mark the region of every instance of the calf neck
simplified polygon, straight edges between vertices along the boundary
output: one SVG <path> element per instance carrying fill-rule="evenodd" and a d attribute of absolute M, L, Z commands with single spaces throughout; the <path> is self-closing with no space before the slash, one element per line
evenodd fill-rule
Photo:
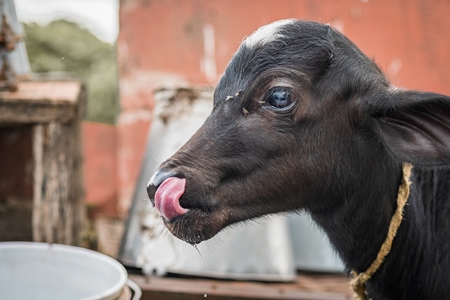
<path fill-rule="evenodd" d="M 215 90 L 213 111 L 204 124 L 180 150 L 161 165 L 149 182 L 147 190 L 151 201 L 160 211 L 167 228 L 177 237 L 191 244 L 197 244 L 212 237 L 226 226 L 267 214 L 297 211 L 308 212 L 326 234 L 349 270 L 364 271 L 374 260 L 386 236 L 389 224 L 396 207 L 397 192 L 402 176 L 402 162 L 413 163 L 412 187 L 402 223 L 385 262 L 368 282 L 367 291 L 371 299 L 444 299 L 450 296 L 450 98 L 435 93 L 404 90 L 393 87 L 372 60 L 368 59 L 349 39 L 326 25 L 295 20 L 283 20 L 264 26 L 244 40 L 227 67 Z"/>

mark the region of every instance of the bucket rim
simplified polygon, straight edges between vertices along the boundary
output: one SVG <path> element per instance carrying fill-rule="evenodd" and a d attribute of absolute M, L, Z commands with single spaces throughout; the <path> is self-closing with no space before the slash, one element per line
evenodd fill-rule
<path fill-rule="evenodd" d="M 119 272 L 119 280 L 110 287 L 105 290 L 90 297 L 83 298 L 78 300 L 98 300 L 99 298 L 107 300 L 114 299 L 122 293 L 122 290 L 126 284 L 128 277 L 127 272 L 123 265 L 113 258 L 99 252 L 76 246 L 39 242 L 26 242 L 22 241 L 20 242 L 0 242 L 0 249 L 12 249 L 16 248 L 25 249 L 54 250 L 62 252 L 79 254 L 93 257 L 111 265 Z"/>

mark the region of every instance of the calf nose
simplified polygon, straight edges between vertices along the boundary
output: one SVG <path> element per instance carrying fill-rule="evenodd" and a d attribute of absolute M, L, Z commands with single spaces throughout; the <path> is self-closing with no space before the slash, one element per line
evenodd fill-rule
<path fill-rule="evenodd" d="M 169 170 L 159 169 L 154 173 L 148 182 L 147 187 L 147 189 L 151 186 L 157 187 L 158 186 L 167 178 L 175 176 L 175 174 L 173 171 Z"/>
<path fill-rule="evenodd" d="M 158 186 L 168 178 L 175 176 L 176 173 L 170 170 L 160 169 L 154 173 L 150 179 L 147 184 L 147 193 L 153 205 L 155 205 L 154 201 L 154 197 Z"/>

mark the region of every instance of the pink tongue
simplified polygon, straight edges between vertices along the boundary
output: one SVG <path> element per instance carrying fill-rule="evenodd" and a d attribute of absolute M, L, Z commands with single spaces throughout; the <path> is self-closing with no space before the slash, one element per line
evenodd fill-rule
<path fill-rule="evenodd" d="M 155 206 L 168 221 L 177 216 L 185 214 L 189 210 L 184 208 L 180 206 L 179 200 L 185 190 L 186 181 L 187 180 L 183 178 L 171 177 L 165 180 L 164 180 L 157 190 L 155 194 Z"/>

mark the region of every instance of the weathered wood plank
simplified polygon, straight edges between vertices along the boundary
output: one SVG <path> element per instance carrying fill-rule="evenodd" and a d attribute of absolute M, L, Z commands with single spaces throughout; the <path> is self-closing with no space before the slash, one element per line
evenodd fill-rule
<path fill-rule="evenodd" d="M 207 299 L 211 300 L 246 299 L 296 299 L 300 300 L 304 299 L 313 300 L 340 300 L 351 299 L 351 295 L 347 283 L 347 279 L 341 276 L 326 276 L 317 282 L 319 286 L 310 288 L 304 285 L 301 281 L 315 280 L 317 279 L 299 276 L 299 282 L 287 284 L 285 283 L 266 283 L 258 282 L 226 281 L 207 279 L 199 279 L 148 277 L 137 275 L 129 275 L 130 279 L 137 283 L 142 290 L 143 294 L 142 300 L 150 299 L 154 300 L 163 299 Z"/>
<path fill-rule="evenodd" d="M 59 81 L 55 82 L 23 82 L 19 83 L 17 92 L 12 92 L 0 91 L 0 124 L 19 124 L 42 123 L 56 122 L 61 123 L 66 123 L 77 117 L 80 92 L 82 84 L 77 81 Z"/>
<path fill-rule="evenodd" d="M 31 139 L 32 135 L 32 126 L 27 126 L 7 127 L 9 128 L 0 127 L 0 241 L 14 241 L 21 240 L 32 241 L 32 236 L 31 216 L 32 214 L 33 176 L 32 171 L 33 159 Z"/>

